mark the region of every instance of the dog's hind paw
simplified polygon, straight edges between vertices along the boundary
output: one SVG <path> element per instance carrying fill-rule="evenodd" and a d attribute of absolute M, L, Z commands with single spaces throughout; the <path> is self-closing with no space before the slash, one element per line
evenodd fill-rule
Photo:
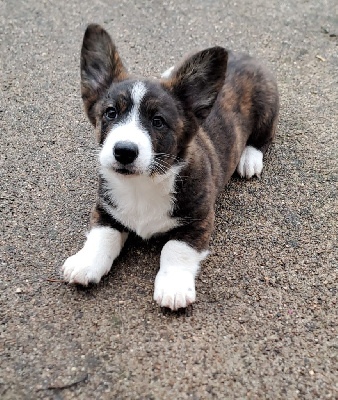
<path fill-rule="evenodd" d="M 259 178 L 263 168 L 263 153 L 259 150 L 254 147 L 250 146 L 246 146 L 241 156 L 239 163 L 237 167 L 237 171 L 240 176 L 249 179 L 255 175 Z"/>
<path fill-rule="evenodd" d="M 180 308 L 185 308 L 189 305 L 195 302 L 196 295 L 195 290 L 195 280 L 193 274 L 187 271 L 178 271 L 163 272 L 159 270 L 155 281 L 154 300 L 162 307 L 166 307 L 172 310 L 177 310 Z"/>

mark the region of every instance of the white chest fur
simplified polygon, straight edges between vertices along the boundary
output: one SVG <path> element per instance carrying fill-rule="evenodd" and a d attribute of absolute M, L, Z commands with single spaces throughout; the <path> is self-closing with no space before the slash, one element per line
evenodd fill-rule
<path fill-rule="evenodd" d="M 102 204 L 107 212 L 118 221 L 144 239 L 147 239 L 156 234 L 166 232 L 174 228 L 179 225 L 179 221 L 169 216 L 173 208 L 175 199 L 175 179 L 181 167 L 172 167 L 166 174 L 153 177 L 143 176 L 127 176 L 119 175 L 108 169 L 102 168 L 101 172 L 106 182 L 106 193 L 110 198 L 115 207 L 111 206 L 102 200 Z"/>

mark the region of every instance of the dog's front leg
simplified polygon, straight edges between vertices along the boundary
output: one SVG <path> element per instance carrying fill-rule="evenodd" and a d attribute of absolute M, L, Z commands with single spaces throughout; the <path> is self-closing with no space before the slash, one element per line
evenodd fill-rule
<path fill-rule="evenodd" d="M 62 268 L 63 273 L 66 281 L 70 283 L 80 284 L 86 286 L 90 283 L 97 283 L 101 280 L 102 276 L 108 273 L 114 261 L 119 254 L 127 238 L 128 234 L 101 222 L 107 217 L 95 207 L 92 214 L 91 228 L 87 236 L 87 239 L 82 249 L 77 253 L 66 260 Z"/>
<path fill-rule="evenodd" d="M 94 226 L 87 235 L 87 239 L 82 249 L 77 253 L 66 260 L 62 268 L 65 280 L 70 283 L 80 284 L 86 286 L 90 283 L 98 283 L 104 275 L 108 273 L 114 261 L 119 254 L 127 237 L 127 233 L 120 232 L 113 228 L 106 226 Z"/>
<path fill-rule="evenodd" d="M 195 278 L 198 272 L 200 266 L 200 262 L 207 256 L 208 251 L 198 251 L 185 242 L 178 240 L 171 240 L 166 243 L 161 252 L 160 269 L 155 279 L 154 300 L 162 307 L 167 307 L 173 310 L 186 307 L 194 302 L 196 297 L 195 288 Z"/>

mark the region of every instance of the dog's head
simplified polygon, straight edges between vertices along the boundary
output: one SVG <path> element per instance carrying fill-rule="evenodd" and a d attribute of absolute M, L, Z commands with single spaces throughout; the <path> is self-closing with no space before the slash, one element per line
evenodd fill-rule
<path fill-rule="evenodd" d="M 220 47 L 210 48 L 195 54 L 184 61 L 175 68 L 169 78 L 160 81 L 147 79 L 136 79 L 129 76 L 109 35 L 103 28 L 97 25 L 89 25 L 84 36 L 81 54 L 81 82 L 82 96 L 88 117 L 95 128 L 99 142 L 102 146 L 100 153 L 100 162 L 103 168 L 108 168 L 120 174 L 129 175 L 141 175 L 163 174 L 174 164 L 184 160 L 189 143 L 196 134 L 201 123 L 207 116 L 224 82 L 227 60 L 227 51 Z"/>

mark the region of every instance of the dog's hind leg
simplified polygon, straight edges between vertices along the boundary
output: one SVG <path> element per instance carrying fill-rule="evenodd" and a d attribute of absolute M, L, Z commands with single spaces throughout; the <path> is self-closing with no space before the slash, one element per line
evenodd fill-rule
<path fill-rule="evenodd" d="M 254 176 L 260 177 L 263 167 L 263 156 L 273 140 L 275 136 L 278 114 L 278 100 L 277 98 L 275 107 L 270 109 L 268 113 L 266 112 L 269 116 L 264 118 L 264 116 L 259 116 L 257 121 L 244 149 L 237 167 L 237 171 L 240 176 L 249 179 Z"/>
<path fill-rule="evenodd" d="M 238 174 L 243 178 L 251 179 L 254 176 L 260 177 L 263 167 L 263 152 L 256 148 L 248 145 L 245 148 L 241 156 L 237 169 Z"/>

